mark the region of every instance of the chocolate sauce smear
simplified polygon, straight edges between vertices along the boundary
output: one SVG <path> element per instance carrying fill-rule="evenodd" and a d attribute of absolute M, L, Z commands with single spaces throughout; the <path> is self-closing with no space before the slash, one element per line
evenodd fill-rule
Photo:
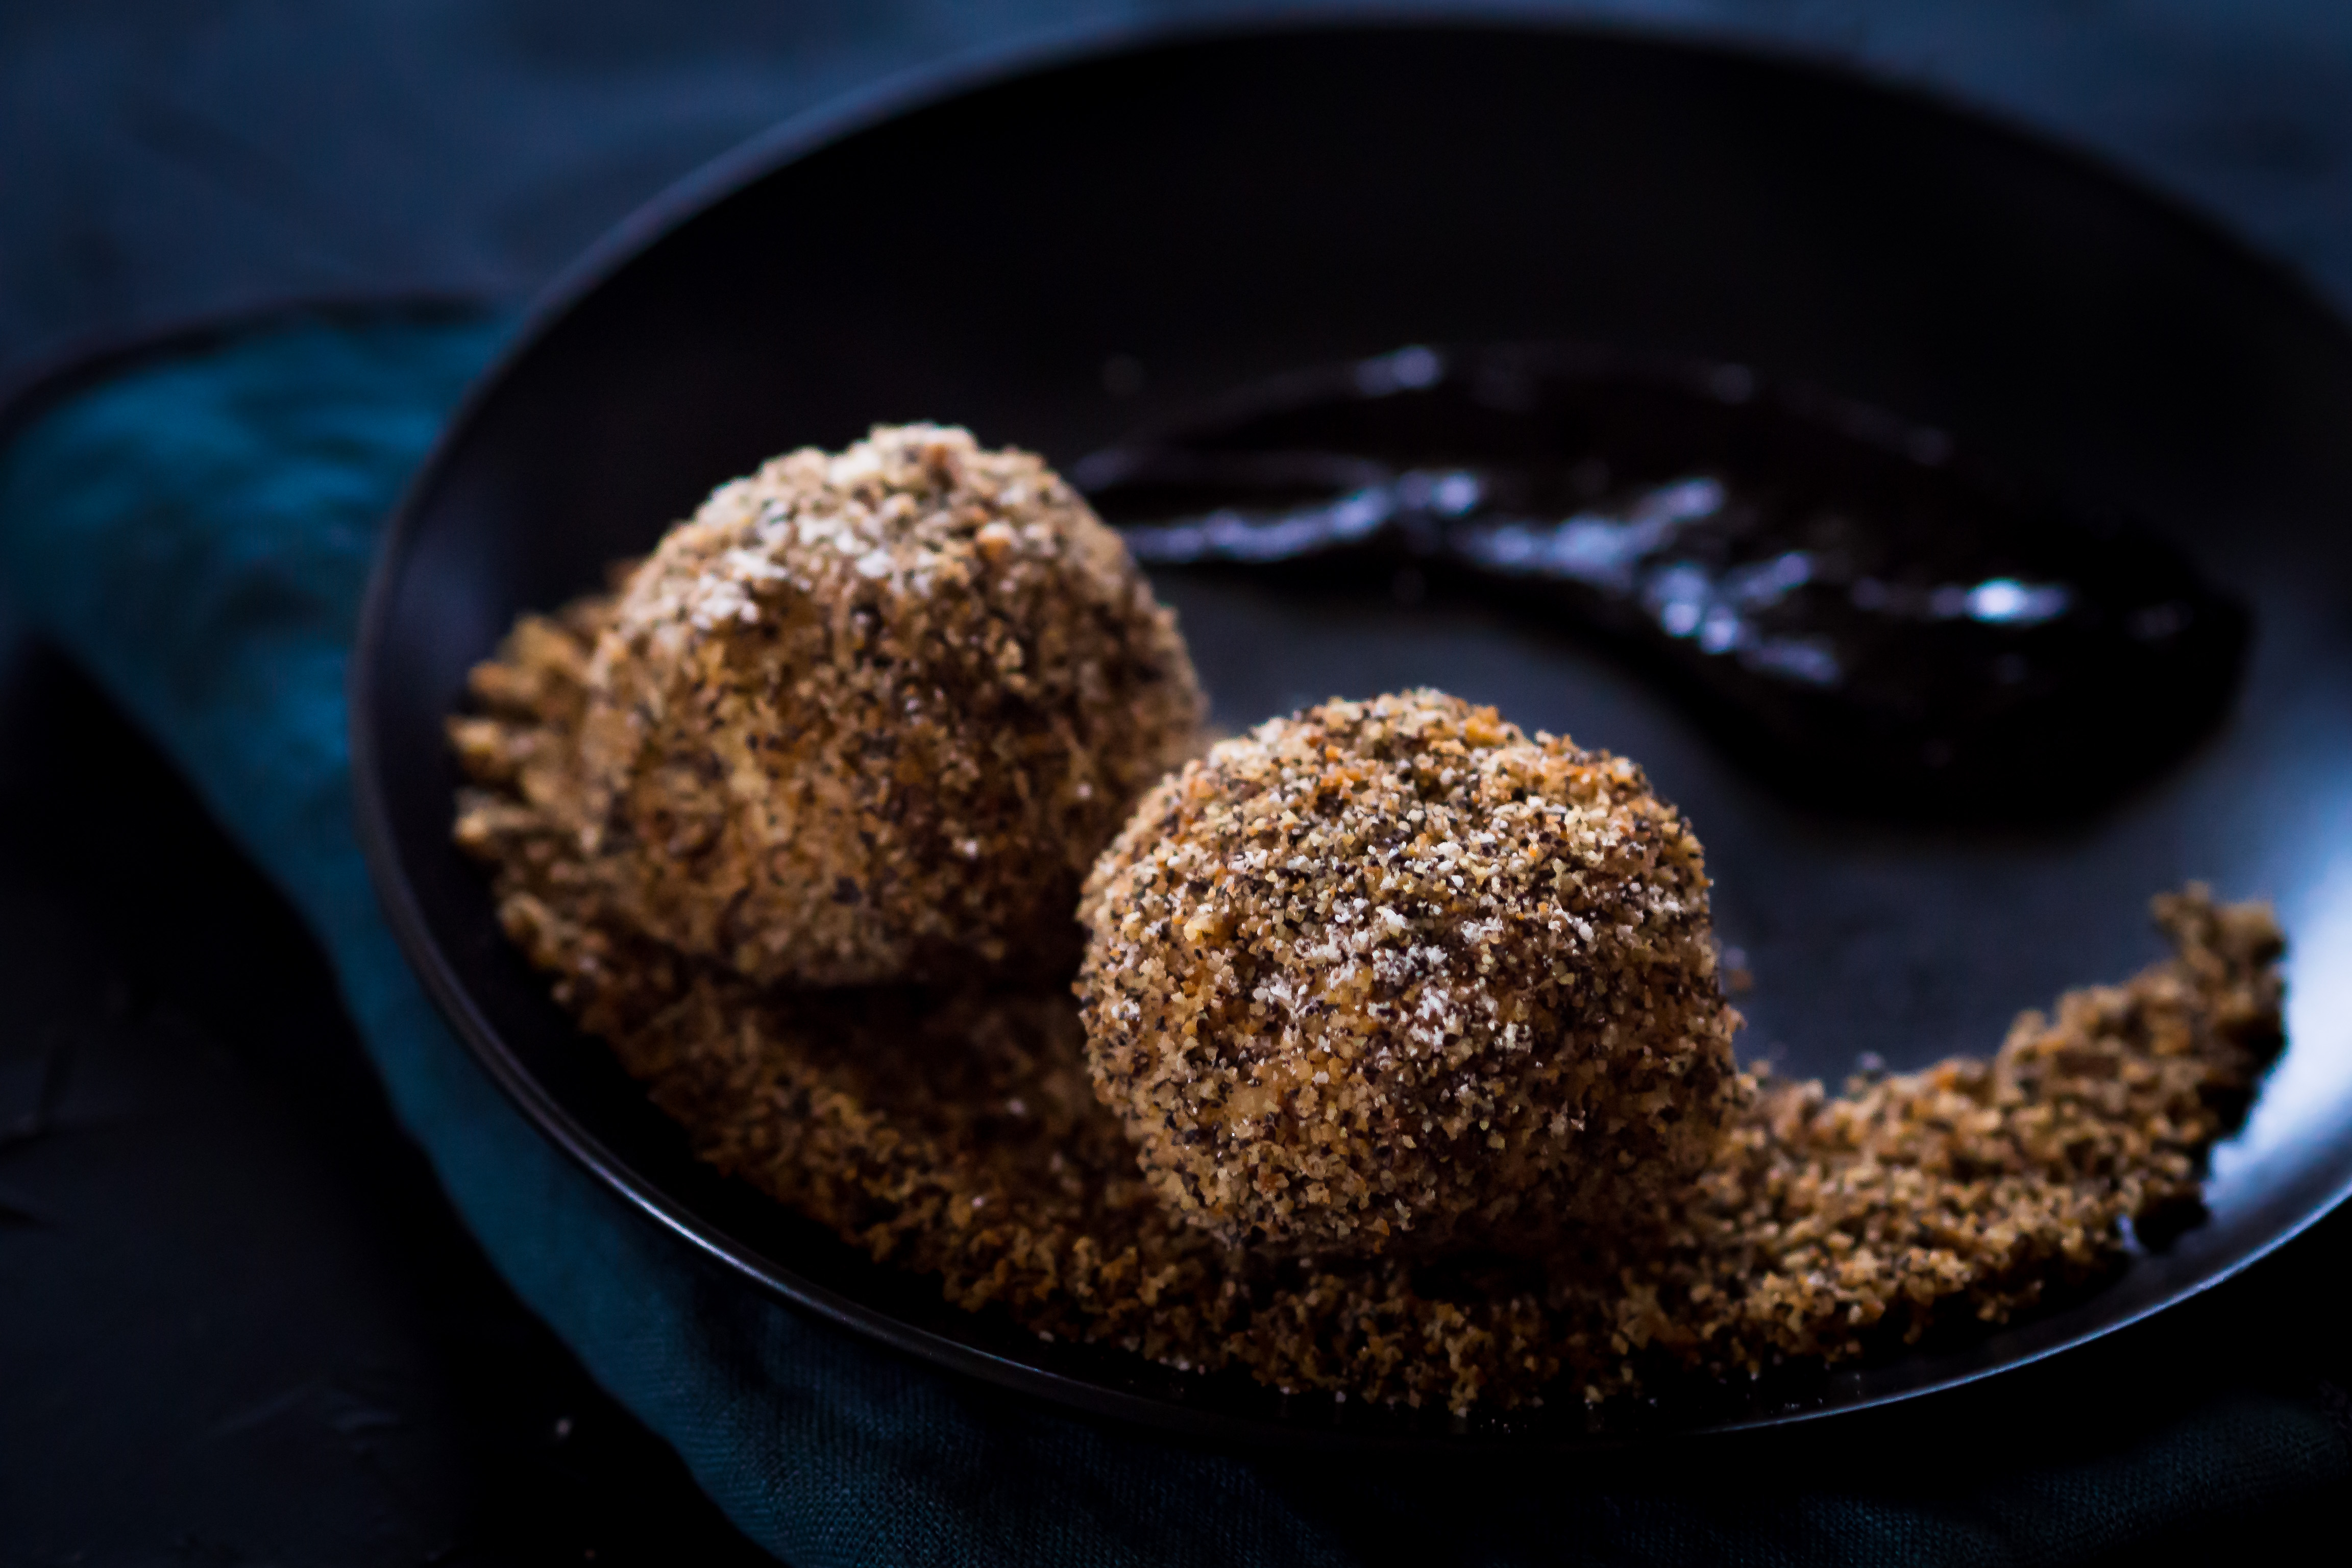
<path fill-rule="evenodd" d="M 1081 461 L 1071 476 L 1147 567 L 1238 570 L 1317 586 L 1391 584 L 1401 598 L 1453 591 L 1507 600 L 1540 622 L 1637 651 L 1779 786 L 1828 804 L 1898 814 L 2017 818 L 2074 811 L 2114 795 L 2193 744 L 2228 706 L 2247 640 L 2248 619 L 2168 544 L 2138 528 L 2074 517 L 1969 472 L 1944 434 L 1798 387 L 1767 387 L 1744 367 L 1650 361 L 1570 347 L 1415 348 L 1280 379 Z"/>

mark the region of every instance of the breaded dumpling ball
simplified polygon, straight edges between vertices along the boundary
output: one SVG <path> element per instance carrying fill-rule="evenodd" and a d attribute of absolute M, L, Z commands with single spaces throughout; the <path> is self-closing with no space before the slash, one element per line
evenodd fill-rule
<path fill-rule="evenodd" d="M 604 868 L 617 911 L 647 934 L 759 981 L 844 985 L 1070 964 L 1081 942 L 1071 915 L 1086 871 L 1143 791 L 1192 749 L 1202 703 L 1172 613 L 1158 605 L 1118 537 L 1036 455 L 981 449 L 964 429 L 919 425 L 880 428 L 840 454 L 800 449 L 718 489 L 629 576 L 593 658 L 581 743 L 584 852 Z"/>
<path fill-rule="evenodd" d="M 1223 742 L 1151 791 L 1088 879 L 1081 911 L 1090 940 L 1079 983 L 1096 1090 L 1122 1119 L 1164 1203 L 1228 1241 L 1286 1254 L 1424 1253 L 1458 1246 L 1531 1250 L 1616 1224 L 1645 1196 L 1689 1183 L 1714 1146 L 1738 1082 L 1729 1042 L 1739 1019 L 1719 993 L 1700 843 L 1633 763 L 1541 734 L 1532 740 L 1488 709 L 1422 689 L 1364 702 L 1333 701 Z"/>

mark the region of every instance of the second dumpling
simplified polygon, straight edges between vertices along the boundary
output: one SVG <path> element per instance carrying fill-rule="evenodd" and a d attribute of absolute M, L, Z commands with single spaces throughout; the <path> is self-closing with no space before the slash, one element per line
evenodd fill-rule
<path fill-rule="evenodd" d="M 1090 876 L 1082 913 L 1091 936 L 1081 984 L 1097 1092 L 1122 1117 L 1146 1176 L 1176 1214 L 1234 1244 L 1293 1254 L 1548 1248 L 1584 1227 L 1611 1228 L 1689 1181 L 1709 1154 L 1738 1081 L 1729 1042 L 1738 1021 L 1717 984 L 1706 878 L 1696 837 L 1631 762 L 1520 731 L 1486 710 L 1428 690 L 1358 703 L 1335 701 L 1224 742 L 1150 793 Z"/>
<path fill-rule="evenodd" d="M 583 851 L 615 873 L 616 909 L 648 935 L 763 983 L 865 984 L 1067 963 L 1077 949 L 1071 913 L 1085 870 L 1141 793 L 1191 746 L 1202 703 L 1183 642 L 1118 538 L 1041 459 L 1024 451 L 984 451 L 961 428 L 884 426 L 840 454 L 799 450 L 719 489 L 632 574 L 592 660 L 582 744 Z"/>

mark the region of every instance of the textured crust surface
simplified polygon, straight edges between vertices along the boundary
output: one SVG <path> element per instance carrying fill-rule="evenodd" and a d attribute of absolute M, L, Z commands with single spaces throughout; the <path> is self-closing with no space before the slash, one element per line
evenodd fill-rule
<path fill-rule="evenodd" d="M 838 456 L 802 449 L 719 489 L 628 577 L 586 667 L 575 787 L 549 796 L 604 875 L 615 911 L 651 937 L 761 982 L 853 984 L 1034 961 L 1050 969 L 1076 950 L 1070 913 L 1084 870 L 1144 788 L 1187 752 L 1202 704 L 1182 642 L 1117 536 L 1034 455 L 982 450 L 960 428 L 884 426 Z"/>
<path fill-rule="evenodd" d="M 1089 877 L 1081 915 L 1091 935 L 1080 983 L 1096 1089 L 1122 1118 L 1163 1201 L 1225 1240 L 1296 1253 L 1433 1249 L 1467 1241 L 1527 1252 L 1579 1228 L 1606 1227 L 1657 1194 L 1683 1187 L 1709 1156 L 1736 1078 L 1729 1039 L 1738 1019 L 1717 990 L 1700 845 L 1632 763 L 1545 735 L 1532 741 L 1489 709 L 1420 690 L 1362 703 L 1335 701 L 1228 741 L 1154 789 Z"/>
<path fill-rule="evenodd" d="M 1142 1177 L 1120 1120 L 1091 1092 L 1083 1029 L 1066 992 L 780 994 L 646 938 L 616 917 L 562 810 L 592 648 L 612 609 L 596 600 L 523 623 L 476 679 L 490 714 L 466 722 L 463 759 L 478 784 L 463 799 L 456 836 L 491 866 L 502 923 L 589 1032 L 604 1037 L 708 1158 L 888 1264 L 934 1278 L 949 1301 L 1003 1313 L 1038 1333 L 1117 1346 L 1181 1368 L 1238 1368 L 1272 1385 L 1381 1402 L 1504 1408 L 1850 1361 L 2030 1311 L 2053 1293 L 2095 1284 L 2128 1258 L 2126 1227 L 2192 1213 L 2208 1147 L 2231 1127 L 2280 1042 L 2279 929 L 2260 905 L 2217 906 L 2201 887 L 2156 901 L 2173 953 L 2125 984 L 2066 992 L 2050 1015 L 2023 1014 L 1997 1055 L 1843 1086 L 1743 1080 L 1729 1126 L 1698 1180 L 1612 1244 L 1509 1267 L 1399 1256 L 1278 1261 L 1223 1244 L 1170 1213 Z"/>

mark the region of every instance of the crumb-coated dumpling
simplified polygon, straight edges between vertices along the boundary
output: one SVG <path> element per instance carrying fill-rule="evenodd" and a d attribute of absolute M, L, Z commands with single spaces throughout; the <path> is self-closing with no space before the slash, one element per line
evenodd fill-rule
<path fill-rule="evenodd" d="M 616 909 L 647 935 L 762 982 L 856 984 L 1070 963 L 1079 942 L 1071 916 L 1084 874 L 1142 791 L 1188 752 L 1202 704 L 1182 639 L 1114 532 L 1035 455 L 981 449 L 961 428 L 882 427 L 839 454 L 801 449 L 717 490 L 630 575 L 591 662 L 580 752 L 583 852 L 609 872 Z"/>
<path fill-rule="evenodd" d="M 1363 702 L 1334 701 L 1223 742 L 1152 791 L 1090 875 L 1081 912 L 1091 937 L 1079 983 L 1097 1091 L 1120 1116 L 1164 1202 L 1230 1241 L 1297 1255 L 1475 1247 L 1537 1249 L 1629 1212 L 1644 1197 L 1689 1181 L 1712 1149 L 1737 1081 L 1729 1041 L 1738 1020 L 1717 987 L 1700 844 L 1632 763 L 1541 734 L 1531 740 L 1489 710 L 1426 689 Z"/>

